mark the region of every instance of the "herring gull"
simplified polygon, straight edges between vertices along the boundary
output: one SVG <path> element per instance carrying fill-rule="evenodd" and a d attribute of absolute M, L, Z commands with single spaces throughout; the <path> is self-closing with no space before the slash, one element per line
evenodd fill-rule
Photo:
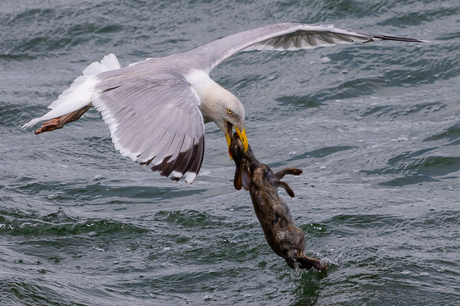
<path fill-rule="evenodd" d="M 204 124 L 213 121 L 223 132 L 229 146 L 234 127 L 247 151 L 248 145 L 244 124 L 245 111 L 241 102 L 231 93 L 212 80 L 208 75 L 216 66 L 231 56 L 241 51 L 264 50 L 291 51 L 347 43 L 361 42 L 365 43 L 377 40 L 389 40 L 407 42 L 425 42 L 421 40 L 368 33 L 338 28 L 331 25 L 288 23 L 281 23 L 262 27 L 230 35 L 184 53 L 158 58 L 151 58 L 122 68 L 114 54 L 106 55 L 100 62 L 94 62 L 83 71 L 83 75 L 79 77 L 52 103 L 48 106 L 51 110 L 40 118 L 36 118 L 25 124 L 23 128 L 30 127 L 41 121 L 45 121 L 40 128 L 35 131 L 36 134 L 60 128 L 67 123 L 77 120 L 89 109 L 93 106 L 101 113 L 104 122 L 108 125 L 115 148 L 123 155 L 146 165 L 152 165 L 152 171 L 159 171 L 161 175 L 176 181 L 184 177 L 186 182 L 190 184 L 194 181 L 201 167 L 204 154 Z"/>

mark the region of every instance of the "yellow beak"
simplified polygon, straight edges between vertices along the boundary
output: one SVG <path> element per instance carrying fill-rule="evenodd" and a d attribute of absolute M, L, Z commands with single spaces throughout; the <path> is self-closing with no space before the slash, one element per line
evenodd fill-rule
<path fill-rule="evenodd" d="M 243 144 L 244 150 L 245 153 L 248 149 L 248 143 L 246 134 L 245 129 L 244 127 L 242 131 L 240 131 L 235 125 L 235 130 Z"/>
<path fill-rule="evenodd" d="M 245 128 L 241 131 L 236 127 L 234 127 L 236 132 L 243 144 L 244 151 L 245 153 L 248 149 L 248 144 Z M 225 133 L 225 136 L 228 146 L 229 149 L 231 144 L 232 130 L 232 126 L 229 124 Z M 231 160 L 232 158 L 230 151 L 229 153 Z"/>

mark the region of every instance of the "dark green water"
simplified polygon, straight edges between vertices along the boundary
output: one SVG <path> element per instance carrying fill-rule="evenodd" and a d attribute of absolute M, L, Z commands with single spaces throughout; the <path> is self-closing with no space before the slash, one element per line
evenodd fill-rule
<path fill-rule="evenodd" d="M 460 297 L 460 1 L 358 1 L 342 0 L 308 1 L 127 1 L 1 0 L 0 11 L 0 305 L 459 305 Z M 307 236 L 307 255 L 325 260 L 330 266 L 327 275 L 312 271 L 297 275 L 267 246 L 247 193 L 233 190 L 233 165 L 227 155 L 225 139 L 215 125 L 206 125 L 207 146 L 202 171 L 193 185 L 175 184 L 120 156 L 113 147 L 108 129 L 94 109 L 78 121 L 58 131 L 37 136 L 19 126 L 44 113 L 46 107 L 92 62 L 113 51 L 124 66 L 143 59 L 182 52 L 232 33 L 272 23 L 287 22 L 330 23 L 343 27 L 431 40 L 432 44 L 407 44 L 391 42 L 341 46 L 288 53 L 259 52 L 243 53 L 229 59 L 211 73 L 215 80 L 238 96 L 246 106 L 248 139 L 260 160 L 276 169 L 286 166 L 303 168 L 304 175 L 286 179 L 298 196 L 288 202 L 296 223 Z"/>

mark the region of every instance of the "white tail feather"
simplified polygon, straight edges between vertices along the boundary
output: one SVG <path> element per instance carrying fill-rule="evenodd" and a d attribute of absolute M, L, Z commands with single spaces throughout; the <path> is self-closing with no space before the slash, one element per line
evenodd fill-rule
<path fill-rule="evenodd" d="M 91 97 L 95 85 L 97 84 L 98 80 L 94 77 L 100 73 L 110 70 L 120 69 L 120 65 L 115 55 L 113 54 L 108 54 L 99 62 L 94 62 L 83 70 L 83 75 L 76 78 L 69 88 L 64 91 L 58 98 L 48 106 L 51 110 L 43 116 L 32 120 L 21 127 L 23 128 L 27 128 L 32 126 L 41 121 L 48 120 L 62 116 L 77 110 L 91 103 Z"/>

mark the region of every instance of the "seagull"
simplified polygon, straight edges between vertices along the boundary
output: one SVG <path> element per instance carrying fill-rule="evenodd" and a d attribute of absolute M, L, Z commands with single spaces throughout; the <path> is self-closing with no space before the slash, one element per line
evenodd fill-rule
<path fill-rule="evenodd" d="M 175 54 L 160 58 L 149 58 L 122 68 L 114 54 L 106 55 L 101 61 L 90 64 L 76 80 L 53 102 L 47 107 L 51 110 L 42 116 L 24 124 L 23 129 L 44 121 L 41 127 L 34 132 L 37 134 L 61 128 L 67 123 L 77 120 L 92 107 L 100 112 L 104 121 L 108 125 L 115 148 L 122 154 L 143 165 L 152 165 L 151 170 L 159 172 L 163 176 L 178 182 L 183 176 L 188 184 L 193 183 L 202 165 L 204 153 L 204 123 L 214 122 L 224 134 L 229 147 L 234 128 L 246 151 L 248 146 L 244 122 L 245 118 L 245 109 L 237 97 L 216 83 L 209 77 L 209 73 L 218 65 L 231 56 L 241 51 L 264 50 L 289 51 L 356 42 L 366 43 L 381 40 L 388 40 L 406 42 L 427 42 L 422 40 L 368 33 L 338 28 L 332 25 L 291 23 L 281 23 L 261 27 L 227 36 L 181 54 Z"/>

